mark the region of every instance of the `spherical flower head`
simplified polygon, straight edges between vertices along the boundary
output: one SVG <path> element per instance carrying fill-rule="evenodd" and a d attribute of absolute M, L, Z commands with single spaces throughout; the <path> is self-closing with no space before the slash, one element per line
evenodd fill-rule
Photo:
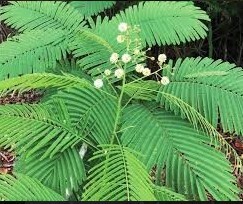
<path fill-rule="evenodd" d="M 121 32 L 126 32 L 128 28 L 128 24 L 124 22 L 120 23 L 118 26 L 118 30 Z"/>
<path fill-rule="evenodd" d="M 121 59 L 123 59 L 121 60 L 125 63 L 127 63 L 131 61 L 131 56 L 130 55 L 126 53 L 127 54 L 123 54 Z"/>
<path fill-rule="evenodd" d="M 141 64 L 137 64 L 135 67 L 136 72 L 141 73 L 143 72 L 144 66 Z"/>
<path fill-rule="evenodd" d="M 148 68 L 144 68 L 142 71 L 143 75 L 145 76 L 149 76 L 151 74 L 151 70 Z"/>
<path fill-rule="evenodd" d="M 140 54 L 140 50 L 138 49 L 134 49 L 133 55 L 134 54 L 135 55 L 139 55 Z"/>
<path fill-rule="evenodd" d="M 115 70 L 114 75 L 118 78 L 122 78 L 124 74 L 124 70 L 121 68 L 119 68 Z"/>
<path fill-rule="evenodd" d="M 161 84 L 166 85 L 170 83 L 170 81 L 168 77 L 167 76 L 163 76 L 161 79 Z"/>
<path fill-rule="evenodd" d="M 158 57 L 158 61 L 162 63 L 164 63 L 166 61 L 167 57 L 165 54 L 160 54 Z"/>
<path fill-rule="evenodd" d="M 103 80 L 101 79 L 96 79 L 94 82 L 94 86 L 99 89 L 100 88 L 103 86 Z"/>
<path fill-rule="evenodd" d="M 107 68 L 104 72 L 105 75 L 108 76 L 111 74 L 111 71 L 108 69 Z"/>
<path fill-rule="evenodd" d="M 110 58 L 110 62 L 113 64 L 117 62 L 119 57 L 119 54 L 116 53 L 112 53 L 111 57 Z"/>
<path fill-rule="evenodd" d="M 117 38 L 116 38 L 118 43 L 123 43 L 125 40 L 125 36 L 123 35 L 118 35 Z"/>

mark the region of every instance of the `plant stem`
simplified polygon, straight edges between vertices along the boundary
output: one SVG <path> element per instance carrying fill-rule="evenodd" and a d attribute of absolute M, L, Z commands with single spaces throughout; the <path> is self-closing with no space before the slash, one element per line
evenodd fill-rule
<path fill-rule="evenodd" d="M 116 131 L 120 116 L 120 115 L 122 108 L 122 100 L 124 92 L 125 83 L 126 79 L 125 81 L 125 75 L 124 73 L 122 83 L 121 92 L 118 99 L 117 111 L 115 121 L 114 127 L 111 140 L 111 144 L 113 144 L 116 134 L 117 131 Z"/>
<path fill-rule="evenodd" d="M 122 99 L 124 92 L 126 79 L 125 81 L 125 73 L 123 76 L 121 92 L 118 100 L 118 104 L 116 117 L 115 122 L 113 133 L 111 141 L 111 143 L 112 145 L 116 136 L 116 138 L 120 148 L 123 160 L 123 164 L 125 173 L 126 184 L 127 194 L 128 201 L 130 201 L 130 196 L 128 182 L 128 175 L 126 165 L 125 155 L 124 154 L 123 149 L 120 143 L 119 139 L 117 135 L 117 126 L 119 122 L 120 117 L 122 109 Z"/>
<path fill-rule="evenodd" d="M 123 151 L 119 141 L 119 137 L 118 139 L 116 128 L 117 130 L 117 124 L 118 126 L 121 110 L 122 102 L 122 98 L 124 93 L 125 79 L 125 73 L 123 76 L 121 92 L 118 99 L 117 110 L 114 126 L 114 127 L 111 140 L 110 145 L 112 145 L 114 142 L 115 138 L 117 138 L 117 140 L 120 146 L 122 155 L 123 155 Z M 112 147 L 113 146 L 110 146 L 108 149 L 106 157 L 106 160 L 107 162 L 110 156 L 110 154 L 109 153 Z M 106 162 L 103 176 L 104 178 L 105 176 L 107 172 L 107 165 L 108 165 Z M 128 199 L 129 197 L 129 192 L 128 194 Z M 126 170 L 125 168 L 125 172 L 126 174 Z M 104 181 L 106 179 L 102 180 Z M 127 180 L 127 177 L 126 178 Z"/>

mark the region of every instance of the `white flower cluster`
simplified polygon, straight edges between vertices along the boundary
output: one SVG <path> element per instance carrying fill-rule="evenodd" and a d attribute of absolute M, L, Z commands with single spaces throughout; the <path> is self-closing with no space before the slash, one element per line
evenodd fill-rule
<path fill-rule="evenodd" d="M 125 71 L 122 67 L 120 63 L 124 63 L 125 64 L 129 63 L 132 59 L 132 56 L 128 53 L 124 53 L 120 58 L 119 54 L 114 52 L 114 53 L 111 54 L 110 58 L 110 62 L 111 64 L 115 64 L 117 67 L 117 68 L 114 72 L 114 76 L 119 79 L 123 77 L 125 73 Z M 123 22 L 118 25 L 118 30 L 122 33 L 128 32 L 129 27 L 127 23 Z M 116 39 L 118 43 L 122 43 L 126 41 L 127 39 L 127 35 L 121 34 L 119 34 Z M 103 82 L 101 82 L 101 79 L 97 79 L 94 81 L 94 85 L 96 88 L 100 88 L 103 86 Z M 111 74 L 111 70 L 107 69 L 104 71 L 104 75 L 106 76 L 110 76 Z"/>
<path fill-rule="evenodd" d="M 160 54 L 158 57 L 158 61 L 161 63 L 163 63 L 167 60 L 167 56 L 164 54 Z"/>
<path fill-rule="evenodd" d="M 135 67 L 135 71 L 142 74 L 146 77 L 151 75 L 151 69 L 150 69 L 142 64 L 140 62 L 148 58 L 152 61 L 154 61 L 156 57 L 150 57 L 146 56 L 146 51 L 150 50 L 152 49 L 150 47 L 146 50 L 142 50 L 142 46 L 141 39 L 137 34 L 141 31 L 138 24 L 132 27 L 127 24 L 128 23 L 122 22 L 118 25 L 118 31 L 121 32 L 117 35 L 116 39 L 117 43 L 124 43 L 127 47 L 126 52 L 121 55 L 121 56 L 117 53 L 116 52 L 112 53 L 109 60 L 111 64 L 115 64 L 116 68 L 113 73 L 116 78 L 120 79 L 125 76 L 126 70 L 126 65 L 130 62 L 136 63 Z M 162 67 L 163 63 L 167 60 L 167 56 L 164 54 L 159 54 L 158 58 L 157 59 L 157 63 L 161 69 L 163 69 Z M 160 84 L 165 85 L 169 84 L 170 82 L 169 78 L 166 76 L 162 76 L 164 77 L 159 76 L 160 80 L 159 81 Z M 103 86 L 103 78 L 99 78 L 94 81 L 94 86 L 99 89 Z M 111 69 L 106 69 L 103 75 L 105 78 L 111 75 L 112 73 Z M 157 74 L 156 71 L 155 74 Z"/>
<path fill-rule="evenodd" d="M 94 80 L 94 86 L 99 89 L 102 87 L 103 87 L 104 84 L 102 79 L 98 78 L 99 79 Z M 107 69 L 104 71 L 104 75 L 107 76 L 111 75 L 111 70 Z"/>
<path fill-rule="evenodd" d="M 122 58 L 122 62 L 126 64 L 126 63 L 130 62 L 132 58 L 131 57 L 128 53 L 124 53 L 126 54 L 123 54 L 121 60 Z"/>
<path fill-rule="evenodd" d="M 127 32 L 129 27 L 127 23 L 123 22 L 118 25 L 118 30 L 122 33 L 123 33 Z M 116 39 L 118 43 L 122 43 L 126 41 L 127 40 L 127 36 L 123 34 L 119 34 Z"/>
<path fill-rule="evenodd" d="M 151 74 L 151 70 L 148 68 L 144 68 L 142 72 L 144 76 L 149 76 Z"/>
<path fill-rule="evenodd" d="M 167 56 L 164 54 L 159 54 L 158 58 L 158 62 L 157 62 L 160 67 L 163 68 L 161 67 L 163 63 L 167 60 Z M 160 81 L 159 82 L 160 84 L 165 85 L 169 84 L 170 82 L 169 78 L 166 76 L 162 76 Z"/>
<path fill-rule="evenodd" d="M 127 53 L 126 53 L 122 55 L 121 60 L 122 62 L 126 64 L 126 63 L 130 62 L 132 58 L 131 55 L 130 55 Z M 113 64 L 117 63 L 119 59 L 119 54 L 115 53 L 112 53 L 111 57 L 110 58 L 110 62 Z"/>
<path fill-rule="evenodd" d="M 111 75 L 111 71 L 108 69 L 107 68 L 104 72 L 105 75 L 107 76 Z"/>
<path fill-rule="evenodd" d="M 135 67 L 136 72 L 141 73 L 142 73 L 143 69 L 144 69 L 144 65 L 140 64 L 137 64 Z"/>
<path fill-rule="evenodd" d="M 110 56 L 110 61 L 112 64 L 117 63 L 117 62 L 119 58 L 119 54 L 117 53 L 112 53 L 111 58 Z"/>
<path fill-rule="evenodd" d="M 149 76 L 151 74 L 151 70 L 149 68 L 145 68 L 144 65 L 140 64 L 137 64 L 135 67 L 135 71 L 139 73 L 141 73 L 145 76 Z"/>
<path fill-rule="evenodd" d="M 128 29 L 128 24 L 124 22 L 120 23 L 118 26 L 118 30 L 121 32 L 126 32 Z"/>
<path fill-rule="evenodd" d="M 116 38 L 118 43 L 121 43 L 125 42 L 125 36 L 123 35 L 118 35 L 117 38 Z"/>
<path fill-rule="evenodd" d="M 94 86 L 99 89 L 100 88 L 103 86 L 103 80 L 101 79 L 96 79 L 94 82 Z"/>
<path fill-rule="evenodd" d="M 166 85 L 170 83 L 170 81 L 168 77 L 167 76 L 163 76 L 160 81 L 160 82 L 162 85 Z"/>
<path fill-rule="evenodd" d="M 125 73 L 124 70 L 125 69 L 119 68 L 115 70 L 114 75 L 118 78 L 122 78 Z"/>

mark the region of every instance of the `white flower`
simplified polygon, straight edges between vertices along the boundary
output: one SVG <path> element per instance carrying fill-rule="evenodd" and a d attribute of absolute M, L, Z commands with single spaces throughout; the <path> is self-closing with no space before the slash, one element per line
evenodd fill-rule
<path fill-rule="evenodd" d="M 149 58 L 153 61 L 156 59 L 153 57 Z"/>
<path fill-rule="evenodd" d="M 125 63 L 127 63 L 131 61 L 131 56 L 130 55 L 126 53 L 127 54 L 123 54 L 121 59 L 123 59 L 121 60 Z"/>
<path fill-rule="evenodd" d="M 104 72 L 105 75 L 108 76 L 111 74 L 111 71 L 108 69 L 107 68 Z"/>
<path fill-rule="evenodd" d="M 136 55 L 140 54 L 140 50 L 138 49 L 134 49 L 134 53 L 133 51 L 134 55 Z"/>
<path fill-rule="evenodd" d="M 114 75 L 118 78 L 122 78 L 122 77 L 124 74 L 124 70 L 121 68 L 117 68 L 119 69 L 115 70 Z"/>
<path fill-rule="evenodd" d="M 135 67 L 136 72 L 141 73 L 143 72 L 144 66 L 141 64 L 137 64 Z"/>
<path fill-rule="evenodd" d="M 123 35 L 118 35 L 117 38 L 116 38 L 118 43 L 123 43 L 125 40 L 125 36 Z"/>
<path fill-rule="evenodd" d="M 94 82 L 94 86 L 99 89 L 100 88 L 103 86 L 103 82 L 102 79 L 96 79 Z"/>
<path fill-rule="evenodd" d="M 142 71 L 143 75 L 145 76 L 149 76 L 151 74 L 151 70 L 148 68 L 144 68 Z"/>
<path fill-rule="evenodd" d="M 158 61 L 162 63 L 166 61 L 167 58 L 165 54 L 160 54 L 158 57 Z"/>
<path fill-rule="evenodd" d="M 168 77 L 167 76 L 163 76 L 161 79 L 161 84 L 166 85 L 170 83 L 170 81 Z"/>
<path fill-rule="evenodd" d="M 118 30 L 121 32 L 126 32 L 128 28 L 128 24 L 123 22 L 118 25 Z"/>
<path fill-rule="evenodd" d="M 115 53 L 112 53 L 111 58 L 110 56 L 110 61 L 112 64 L 117 62 L 119 57 L 119 54 Z"/>

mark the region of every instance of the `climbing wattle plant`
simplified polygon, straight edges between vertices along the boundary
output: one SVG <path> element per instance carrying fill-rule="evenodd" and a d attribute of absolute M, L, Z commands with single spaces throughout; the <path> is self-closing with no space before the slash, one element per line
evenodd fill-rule
<path fill-rule="evenodd" d="M 242 170 L 241 160 L 235 151 L 216 130 L 219 120 L 224 131 L 239 134 L 243 133 L 243 70 L 227 62 L 199 57 L 174 60 L 167 59 L 166 53 L 161 53 L 157 56 L 147 56 L 147 50 L 154 46 L 177 45 L 207 37 L 206 23 L 210 20 L 206 13 L 189 1 L 175 1 L 139 2 L 110 18 L 101 16 L 103 11 L 116 5 L 116 1 L 77 1 L 73 2 L 47 1 L 16 1 L 0 8 L 0 20 L 17 30 L 17 34 L 0 44 L 0 88 L 1 96 L 33 90 L 41 91 L 45 94 L 38 104 L 13 104 L 0 106 L 0 147 L 6 151 L 12 152 L 15 156 L 13 171 L 3 171 L 0 175 L 0 200 L 31 200 L 130 201 L 150 200 L 155 201 L 206 200 L 210 199 L 221 200 L 240 200 L 240 190 L 237 186 L 237 180 L 233 173 L 241 174 Z M 149 60 L 157 63 L 156 72 L 146 64 Z M 9 160 L 7 156 L 1 155 L 2 160 Z M 235 159 L 235 166 L 231 165 L 231 159 Z"/>

